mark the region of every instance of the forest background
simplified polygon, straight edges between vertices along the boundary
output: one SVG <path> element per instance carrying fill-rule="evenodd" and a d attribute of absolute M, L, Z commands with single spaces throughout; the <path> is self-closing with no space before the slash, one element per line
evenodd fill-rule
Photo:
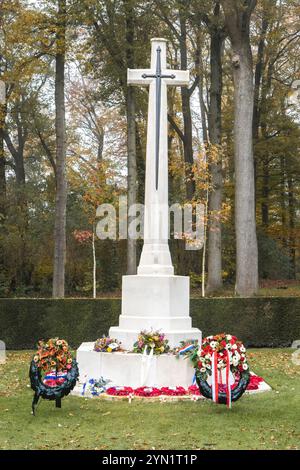
<path fill-rule="evenodd" d="M 1 84 L 0 125 L 0 297 L 96 296 L 119 295 L 122 275 L 135 273 L 142 241 L 126 240 L 100 240 L 95 237 L 96 209 L 101 203 L 111 203 L 117 208 L 120 195 L 127 195 L 129 205 L 144 200 L 145 156 L 147 116 L 147 90 L 128 87 L 126 83 L 127 68 L 143 68 L 149 65 L 151 37 L 165 37 L 168 41 L 168 63 L 171 68 L 190 69 L 191 87 L 168 91 L 170 203 L 203 203 L 206 208 L 206 244 L 201 250 L 185 250 L 185 240 L 170 240 L 171 252 L 176 274 L 190 275 L 194 294 L 213 295 L 229 292 L 247 296 L 257 294 L 259 285 L 298 286 L 300 274 L 300 187 L 299 122 L 300 100 L 297 93 L 300 86 L 300 6 L 297 0 L 180 1 L 96 0 L 1 0 L 0 5 L 0 76 Z"/>

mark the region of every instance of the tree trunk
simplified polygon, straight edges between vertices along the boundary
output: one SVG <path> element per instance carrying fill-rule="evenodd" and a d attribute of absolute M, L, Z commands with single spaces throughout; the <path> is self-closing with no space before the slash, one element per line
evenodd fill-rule
<path fill-rule="evenodd" d="M 4 90 L 3 91 L 2 101 L 0 104 L 0 223 L 2 226 L 6 215 L 7 204 L 6 206 L 6 180 L 5 165 L 4 142 L 4 131 L 6 111 L 5 94 L 5 88 L 2 84 Z M 4 250 L 0 250 L 0 269 L 4 274 L 5 260 L 5 255 Z"/>
<path fill-rule="evenodd" d="M 6 182 L 5 165 L 4 142 L 4 134 L 5 120 L 7 111 L 6 100 L 6 85 L 4 81 L 3 82 L 0 77 L 0 218 L 5 217 L 6 211 Z M 0 54 L 0 62 L 2 61 L 2 57 Z"/>
<path fill-rule="evenodd" d="M 186 187 L 187 199 L 190 200 L 193 198 L 195 191 L 195 182 L 193 176 L 193 169 L 192 167 L 194 162 L 193 155 L 192 122 L 190 100 L 190 90 L 186 87 L 181 87 L 181 91 L 182 109 L 184 125 L 184 137 L 183 141 L 184 151 L 184 157 L 186 168 L 185 174 L 186 178 Z M 187 70 L 188 66 L 187 59 L 187 42 L 186 19 L 186 7 L 183 3 L 179 8 L 180 28 L 180 45 L 181 67 L 182 70 Z"/>
<path fill-rule="evenodd" d="M 264 158 L 263 165 L 263 177 L 262 198 L 261 211 L 262 217 L 262 225 L 266 228 L 268 227 L 269 223 L 269 172 L 268 155 Z"/>
<path fill-rule="evenodd" d="M 26 188 L 26 184 L 24 160 L 24 151 L 27 133 L 26 130 L 24 133 L 24 126 L 20 120 L 21 112 L 20 108 L 18 108 L 15 113 L 12 114 L 17 127 L 17 146 L 13 143 L 11 138 L 7 131 L 3 128 L 3 136 L 9 151 L 14 161 L 14 170 L 16 178 L 15 194 L 16 196 L 16 207 L 17 223 L 19 239 L 19 252 L 18 263 L 16 269 L 16 282 L 19 287 L 30 285 L 33 268 L 30 255 L 27 244 L 28 237 L 29 217 Z"/>
<path fill-rule="evenodd" d="M 0 218 L 4 217 L 6 213 L 6 182 L 5 165 L 4 142 L 4 131 L 6 108 L 5 104 L 0 104 Z"/>
<path fill-rule="evenodd" d="M 197 42 L 195 54 L 195 64 L 196 72 L 199 77 L 198 89 L 199 97 L 200 112 L 202 128 L 202 134 L 204 145 L 208 144 L 208 133 L 206 117 L 206 109 L 203 90 L 204 85 L 203 80 L 203 66 L 201 46 L 201 41 L 199 31 L 197 34 Z"/>
<path fill-rule="evenodd" d="M 96 290 L 97 282 L 96 272 L 97 270 L 96 256 L 95 243 L 95 229 L 93 226 L 92 241 L 92 245 L 93 263 L 93 298 L 95 299 L 97 296 Z"/>
<path fill-rule="evenodd" d="M 257 56 L 257 60 L 255 68 L 254 83 L 254 94 L 253 117 L 253 121 L 252 128 L 254 143 L 258 142 L 259 134 L 260 119 L 261 113 L 261 108 L 260 95 L 264 65 L 265 38 L 269 23 L 268 19 L 264 16 L 268 13 L 265 10 L 263 14 L 261 29 L 260 38 L 258 45 Z M 257 159 L 254 153 L 254 170 L 255 192 L 255 202 L 257 197 L 257 188 L 256 190 L 257 182 Z"/>
<path fill-rule="evenodd" d="M 296 243 L 295 236 L 295 209 L 294 186 L 293 181 L 291 175 L 288 175 L 287 184 L 288 182 L 288 198 L 289 220 L 289 250 L 292 267 L 292 278 L 295 279 L 296 277 L 296 246 L 295 248 Z"/>
<path fill-rule="evenodd" d="M 137 179 L 138 181 L 137 194 L 136 198 L 138 203 L 144 203 L 145 193 L 145 189 L 144 185 L 145 179 L 145 157 L 144 155 L 142 142 L 139 129 L 138 123 L 136 123 L 136 151 L 137 173 Z"/>
<path fill-rule="evenodd" d="M 213 161 L 209 161 L 209 165 L 212 189 L 209 195 L 209 204 L 208 208 L 209 212 L 208 239 L 208 273 L 207 292 L 212 292 L 222 288 L 222 272 L 221 227 L 222 194 L 223 184 L 221 146 L 221 107 L 222 85 L 222 61 L 223 35 L 218 27 L 212 27 L 210 32 L 211 36 L 211 61 L 210 59 L 211 68 L 210 72 L 211 78 L 210 98 L 209 117 L 208 121 L 209 125 L 209 130 L 210 144 L 213 150 Z M 215 152 L 214 147 L 217 147 Z"/>
<path fill-rule="evenodd" d="M 136 203 L 137 191 L 137 174 L 136 151 L 136 133 L 135 110 L 135 91 L 133 87 L 127 86 L 126 93 L 127 132 L 127 152 L 128 172 L 127 181 L 128 203 L 128 210 L 134 204 Z M 126 56 L 127 68 L 134 68 L 134 4 L 132 0 L 129 0 L 124 3 L 126 19 Z M 136 240 L 130 239 L 130 238 L 128 233 L 127 246 L 127 274 L 135 275 L 137 271 L 136 246 Z M 131 222 L 132 218 L 128 216 L 128 226 Z"/>
<path fill-rule="evenodd" d="M 287 246 L 286 229 L 286 181 L 285 174 L 286 172 L 285 157 L 281 155 L 280 160 L 281 179 L 280 182 L 280 202 L 281 216 L 282 234 L 281 238 L 283 246 L 285 247 Z"/>
<path fill-rule="evenodd" d="M 255 68 L 254 89 L 254 95 L 253 118 L 253 137 L 256 141 L 259 136 L 260 112 L 260 92 L 262 80 L 262 76 L 264 67 L 264 62 L 265 38 L 269 23 L 267 19 L 263 16 L 261 30 L 257 53 L 257 60 Z"/>
<path fill-rule="evenodd" d="M 56 37 L 56 45 L 57 49 L 56 56 L 55 93 L 56 121 L 55 123 L 56 131 L 56 167 L 57 171 L 56 184 L 56 202 L 55 219 L 54 242 L 54 261 L 53 284 L 53 297 L 64 297 L 65 291 L 65 269 L 66 247 L 66 206 L 67 198 L 66 167 L 66 137 L 65 114 L 65 45 L 66 23 L 66 0 L 58 0 L 58 21 Z"/>
<path fill-rule="evenodd" d="M 97 138 L 98 138 L 97 158 L 97 162 L 100 163 L 101 163 L 103 158 L 104 140 L 104 129 L 103 132 L 99 133 L 98 134 Z"/>
<path fill-rule="evenodd" d="M 255 213 L 255 193 L 253 147 L 252 138 L 253 112 L 254 97 L 253 82 L 252 55 L 249 32 L 251 15 L 256 4 L 256 0 L 249 0 L 239 4 L 234 0 L 220 0 L 225 14 L 225 19 L 232 46 L 233 54 L 232 60 L 234 81 L 234 131 L 235 175 L 235 220 L 236 242 L 236 294 L 243 296 L 252 296 L 258 291 L 258 256 Z"/>

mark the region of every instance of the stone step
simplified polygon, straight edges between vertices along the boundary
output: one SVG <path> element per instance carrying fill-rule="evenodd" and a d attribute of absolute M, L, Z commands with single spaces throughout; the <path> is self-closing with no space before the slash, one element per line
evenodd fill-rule
<path fill-rule="evenodd" d="M 152 316 L 148 317 L 140 316 L 129 316 L 121 315 L 119 318 L 119 325 L 121 329 L 125 329 L 137 331 L 138 330 L 161 330 L 163 333 L 167 330 L 186 330 L 192 328 L 191 319 L 189 316 L 179 317 L 156 317 Z"/>

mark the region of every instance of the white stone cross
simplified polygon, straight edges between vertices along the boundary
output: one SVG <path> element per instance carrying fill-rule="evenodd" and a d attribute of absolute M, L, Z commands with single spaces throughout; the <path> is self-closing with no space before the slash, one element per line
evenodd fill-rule
<path fill-rule="evenodd" d="M 144 244 L 137 274 L 174 274 L 174 269 L 172 263 L 168 244 L 169 224 L 168 193 L 168 131 L 167 108 L 167 86 L 189 86 L 189 71 L 171 70 L 167 69 L 166 58 L 166 39 L 154 38 L 151 42 L 151 69 L 128 69 L 128 85 L 136 85 L 149 86 L 148 122 L 147 131 L 146 170 L 144 228 Z"/>

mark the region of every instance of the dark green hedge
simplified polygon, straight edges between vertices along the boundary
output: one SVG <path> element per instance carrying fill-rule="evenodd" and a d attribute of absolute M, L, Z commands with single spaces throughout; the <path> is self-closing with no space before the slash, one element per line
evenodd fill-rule
<path fill-rule="evenodd" d="M 203 335 L 214 334 L 224 331 L 235 335 L 244 342 L 247 347 L 251 346 L 256 347 L 290 347 L 293 340 L 300 339 L 300 298 L 276 298 L 231 298 L 223 299 L 217 298 L 213 299 L 192 299 L 191 304 L 191 312 L 194 326 L 202 327 Z"/>
<path fill-rule="evenodd" d="M 38 339 L 59 336 L 67 339 L 72 346 L 76 348 L 83 341 L 92 341 L 108 332 L 109 326 L 118 324 L 118 317 L 120 313 L 121 303 L 120 299 L 65 299 L 61 300 L 45 299 L 0 299 L 0 340 L 4 341 L 8 349 L 33 349 Z M 235 298 L 214 298 L 210 299 L 191 299 L 191 313 L 193 320 L 193 325 L 202 329 L 203 335 L 214 334 L 225 331 L 239 337 L 247 346 L 264 347 L 283 347 L 290 346 L 292 341 L 300 338 L 300 298 L 255 298 L 251 299 Z"/>

